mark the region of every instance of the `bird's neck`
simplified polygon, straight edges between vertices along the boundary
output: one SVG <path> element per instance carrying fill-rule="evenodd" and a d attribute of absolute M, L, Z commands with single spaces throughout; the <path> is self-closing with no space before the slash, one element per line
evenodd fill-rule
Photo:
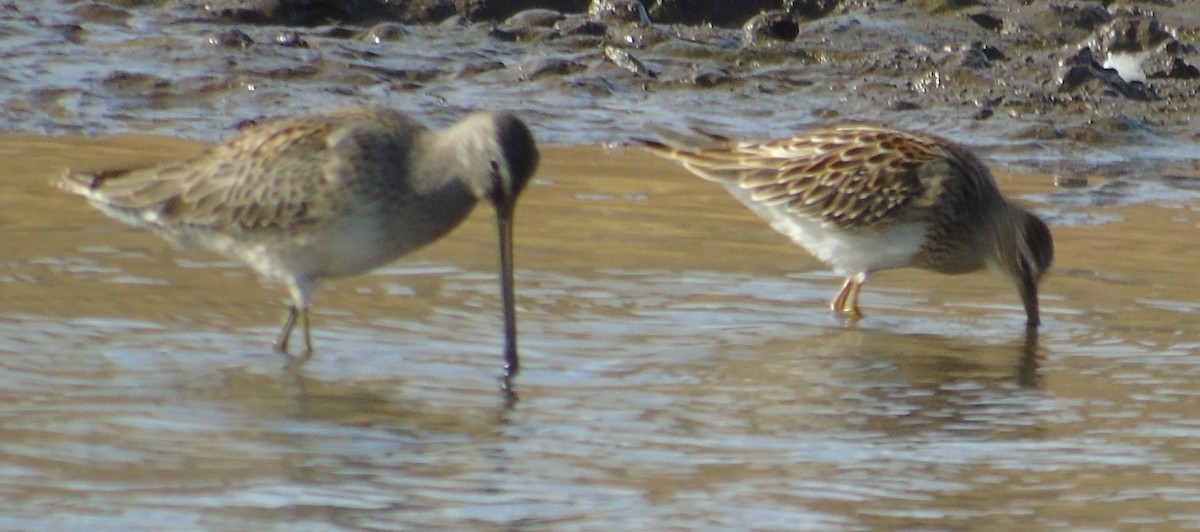
<path fill-rule="evenodd" d="M 419 170 L 434 176 L 427 180 L 431 183 L 444 184 L 449 181 L 457 181 L 465 185 L 478 197 L 482 197 L 491 184 L 491 162 L 493 158 L 490 154 L 494 151 L 488 143 L 489 139 L 480 134 L 478 127 L 473 127 L 469 124 L 460 123 L 429 137 L 429 144 L 424 160 L 418 162 Z"/>
<path fill-rule="evenodd" d="M 1019 266 L 1020 254 L 1020 247 L 1025 240 L 1023 230 L 1026 213 L 1023 209 L 1006 202 L 1002 208 L 998 209 L 991 222 L 992 249 L 989 260 L 990 266 L 1016 279 L 1021 275 Z"/>

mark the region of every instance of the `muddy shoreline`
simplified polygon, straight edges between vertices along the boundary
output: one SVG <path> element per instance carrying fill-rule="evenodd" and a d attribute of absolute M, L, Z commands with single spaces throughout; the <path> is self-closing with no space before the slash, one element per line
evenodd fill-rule
<path fill-rule="evenodd" d="M 241 122 L 345 105 L 377 104 L 400 108 L 440 127 L 474 108 L 503 108 L 520 112 L 546 144 L 620 143 L 650 125 L 676 127 L 694 124 L 740 136 L 777 137 L 814 124 L 849 120 L 878 122 L 941 134 L 982 150 L 1004 170 L 1084 177 L 1156 178 L 1195 174 L 1200 12 L 1181 2 L 1021 2 L 798 2 L 758 15 L 672 11 L 672 2 L 653 3 L 643 12 L 631 2 L 461 2 L 403 3 L 410 8 L 430 6 L 422 15 L 375 9 L 387 3 L 278 2 L 119 2 L 78 5 L 67 2 L 11 6 L 0 14 L 0 57 L 9 67 L 0 84 L 0 128 L 6 131 L 57 135 L 138 132 L 214 141 L 229 137 Z"/>

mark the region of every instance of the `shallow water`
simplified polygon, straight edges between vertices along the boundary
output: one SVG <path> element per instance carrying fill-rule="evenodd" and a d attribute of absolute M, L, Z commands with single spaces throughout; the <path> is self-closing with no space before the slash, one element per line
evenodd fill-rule
<path fill-rule="evenodd" d="M 1027 339 L 1016 291 L 996 275 L 945 277 L 914 271 L 878 273 L 862 296 L 866 319 L 843 325 L 825 310 L 840 281 L 714 186 L 638 151 L 548 147 L 540 173 L 518 208 L 516 261 L 523 370 L 516 381 L 521 400 L 510 411 L 498 389 L 501 341 L 492 221 L 484 208 L 447 239 L 374 274 L 328 283 L 315 297 L 314 359 L 295 368 L 271 350 L 285 297 L 232 262 L 201 252 L 179 252 L 151 235 L 121 225 L 45 184 L 62 167 L 95 168 L 178 157 L 198 148 L 187 142 L 141 137 L 82 139 L 4 137 L 0 139 L 0 295 L 0 529 L 239 530 L 416 529 L 794 529 L 1200 528 L 1200 349 L 1194 246 L 1200 226 L 1200 200 L 1184 181 L 1128 184 L 1115 180 L 1090 189 L 1049 189 L 1047 176 L 1000 175 L 1001 188 L 1026 200 L 1054 226 L 1058 262 L 1045 284 L 1041 337 Z"/>

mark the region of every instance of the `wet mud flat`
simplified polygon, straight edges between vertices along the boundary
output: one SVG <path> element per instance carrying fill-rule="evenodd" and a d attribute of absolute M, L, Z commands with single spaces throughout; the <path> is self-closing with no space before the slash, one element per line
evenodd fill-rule
<path fill-rule="evenodd" d="M 0 494 L 9 502 L 0 513 L 0 527 L 46 530 L 79 525 L 126 529 L 555 528 L 641 527 L 807 529 L 1200 526 L 1200 391 L 1200 338 L 1193 248 L 1200 230 L 1200 194 L 1193 175 L 1098 179 L 1088 188 L 1056 188 L 1048 175 L 998 173 L 1000 187 L 1048 219 L 1056 239 L 1056 266 L 1043 285 L 1045 323 L 1037 337 L 1026 337 L 1020 305 L 1007 280 L 984 273 L 953 277 L 901 270 L 874 275 L 862 298 L 866 318 L 851 326 L 830 316 L 825 306 L 840 281 L 713 185 L 640 151 L 621 148 L 547 146 L 540 172 L 517 208 L 516 260 L 523 371 L 516 381 L 521 400 L 508 410 L 499 391 L 501 336 L 491 215 L 482 210 L 442 242 L 370 275 L 328 283 L 316 296 L 314 360 L 292 369 L 270 347 L 283 311 L 283 291 L 264 287 L 243 267 L 211 254 L 175 250 L 152 235 L 116 223 L 46 184 L 62 168 L 101 168 L 179 158 L 204 147 L 196 143 L 161 137 L 57 138 L 0 136 L 0 227 Z"/>
<path fill-rule="evenodd" d="M 0 82 L 0 123 L 6 131 L 59 135 L 146 132 L 211 141 L 224 138 L 242 122 L 368 102 L 395 107 L 445 126 L 478 107 L 519 111 L 545 143 L 570 144 L 620 143 L 647 127 L 696 123 L 738 136 L 775 137 L 818 123 L 864 120 L 936 133 L 986 149 L 1003 168 L 1028 173 L 1060 174 L 1070 179 L 1132 175 L 1160 176 L 1180 166 L 1194 169 L 1200 61 L 1200 12 L 1189 2 L 932 1 L 658 2 L 615 1 L 473 2 L 311 2 L 269 0 L 196 2 L 14 3 L 0 12 L 0 56 L 7 68 Z"/>

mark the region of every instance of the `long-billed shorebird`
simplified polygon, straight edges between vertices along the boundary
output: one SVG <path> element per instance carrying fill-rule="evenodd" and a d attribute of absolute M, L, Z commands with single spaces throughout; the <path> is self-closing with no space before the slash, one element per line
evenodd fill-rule
<path fill-rule="evenodd" d="M 701 177 L 718 183 L 772 226 L 847 278 L 831 305 L 832 311 L 854 319 L 861 316 L 857 298 L 862 285 L 874 271 L 911 266 L 949 274 L 972 272 L 987 267 L 1001 271 L 1015 282 L 1031 327 L 1040 324 L 1037 292 L 1040 280 L 1053 261 L 1053 243 L 1049 229 L 1040 218 L 1004 199 L 985 164 L 966 148 L 936 136 L 865 125 L 841 125 L 808 131 L 790 138 L 766 141 L 740 141 L 701 131 L 695 135 L 663 134 L 659 140 L 635 139 L 652 152 L 676 162 Z"/>
<path fill-rule="evenodd" d="M 297 319 L 302 323 L 304 343 L 301 359 L 313 353 L 308 317 L 311 297 L 321 280 L 362 274 L 442 237 L 464 220 L 481 198 L 495 207 L 499 232 L 500 272 L 505 333 L 506 378 L 518 372 L 512 257 L 512 226 L 515 203 L 538 165 L 539 156 L 533 136 L 525 124 L 511 114 L 474 113 L 446 130 L 432 131 L 400 112 L 379 108 L 349 108 L 306 117 L 281 119 L 252 126 L 235 138 L 192 159 L 144 169 L 124 169 L 93 173 L 68 173 L 58 182 L 63 188 L 86 197 L 97 208 L 116 219 L 152 231 L 179 245 L 198 245 L 242 261 L 266 279 L 284 283 L 293 301 L 275 347 L 285 354 Z"/>

